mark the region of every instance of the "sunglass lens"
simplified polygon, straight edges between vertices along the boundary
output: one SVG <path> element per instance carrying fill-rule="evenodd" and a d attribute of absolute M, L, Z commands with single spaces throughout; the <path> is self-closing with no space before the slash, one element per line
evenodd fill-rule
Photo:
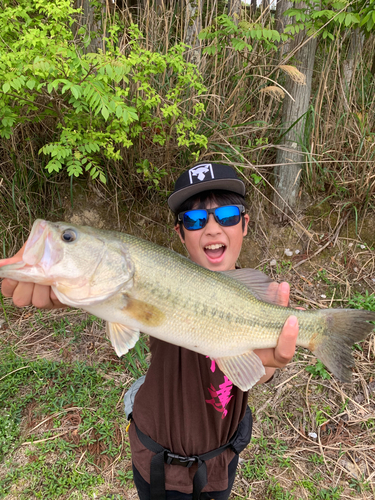
<path fill-rule="evenodd" d="M 197 230 L 201 229 L 206 225 L 207 219 L 207 212 L 204 210 L 190 210 L 192 211 L 185 212 L 183 216 L 183 223 L 184 227 L 188 230 Z"/>
<path fill-rule="evenodd" d="M 241 216 L 240 209 L 235 206 L 223 206 L 225 207 L 220 207 L 215 210 L 215 214 L 221 226 L 232 226 L 238 224 L 240 220 Z"/>

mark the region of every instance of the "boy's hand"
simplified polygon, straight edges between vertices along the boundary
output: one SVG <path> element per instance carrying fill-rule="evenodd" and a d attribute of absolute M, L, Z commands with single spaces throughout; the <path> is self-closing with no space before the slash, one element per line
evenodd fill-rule
<path fill-rule="evenodd" d="M 283 368 L 292 359 L 295 352 L 297 336 L 298 336 L 298 322 L 296 317 L 292 315 L 287 320 L 280 335 L 277 346 L 274 348 L 261 349 L 253 351 L 260 357 L 267 373 L 259 380 L 258 384 L 265 382 L 271 378 L 277 368 Z M 284 282 L 280 284 L 279 283 L 276 295 L 276 304 L 283 306 L 288 306 L 290 290 L 288 283 Z"/>
<path fill-rule="evenodd" d="M 3 296 L 12 298 L 14 304 L 18 307 L 22 307 L 30 305 L 34 305 L 35 307 L 47 309 L 62 308 L 68 307 L 59 301 L 50 286 L 43 285 L 26 282 L 20 282 L 10 279 L 5 279 L 2 281 L 1 290 Z M 13 257 L 9 259 L 9 264 L 21 261 L 26 243 Z"/>

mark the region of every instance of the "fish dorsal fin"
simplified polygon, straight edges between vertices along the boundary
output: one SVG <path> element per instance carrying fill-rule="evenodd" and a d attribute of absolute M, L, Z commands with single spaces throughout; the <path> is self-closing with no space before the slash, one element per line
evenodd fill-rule
<path fill-rule="evenodd" d="M 258 299 L 268 303 L 277 304 L 277 297 L 278 283 L 274 282 L 264 273 L 258 270 L 248 268 L 244 269 L 237 269 L 228 271 L 224 271 L 221 273 L 245 285 L 254 296 Z"/>
<path fill-rule="evenodd" d="M 106 327 L 106 331 L 108 336 L 117 355 L 120 357 L 128 352 L 128 350 L 134 347 L 139 338 L 140 332 L 141 331 L 133 329 L 121 324 L 117 323 L 113 323 L 107 322 Z"/>
<path fill-rule="evenodd" d="M 240 389 L 245 392 L 255 385 L 265 373 L 264 367 L 259 357 L 252 351 L 248 351 L 238 356 L 226 357 L 215 359 L 216 362 L 221 371 L 227 376 L 232 383 Z"/>

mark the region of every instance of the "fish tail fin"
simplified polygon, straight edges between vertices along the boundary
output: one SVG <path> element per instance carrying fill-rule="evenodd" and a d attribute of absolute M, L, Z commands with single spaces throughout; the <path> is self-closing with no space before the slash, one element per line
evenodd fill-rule
<path fill-rule="evenodd" d="M 362 340 L 374 329 L 374 324 L 369 323 L 369 321 L 375 321 L 375 312 L 365 310 L 345 309 L 329 309 L 318 311 L 325 318 L 326 324 L 326 328 L 322 335 L 316 339 L 315 345 L 311 345 L 311 350 L 329 369 L 341 382 L 350 382 L 352 373 L 351 369 L 354 365 L 354 359 L 352 355 L 352 349 L 353 344 Z"/>

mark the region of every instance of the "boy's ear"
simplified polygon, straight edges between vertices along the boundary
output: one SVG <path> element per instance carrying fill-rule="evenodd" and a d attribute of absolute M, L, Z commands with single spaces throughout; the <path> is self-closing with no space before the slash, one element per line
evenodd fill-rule
<path fill-rule="evenodd" d="M 249 219 L 249 215 L 246 213 L 245 215 L 244 213 L 244 218 L 245 222 L 243 232 L 243 236 L 246 236 L 247 235 Z"/>
<path fill-rule="evenodd" d="M 174 228 L 174 229 L 177 233 L 179 235 L 180 239 L 183 244 L 185 243 L 184 239 L 181 233 L 181 228 L 180 224 L 176 224 Z"/>

